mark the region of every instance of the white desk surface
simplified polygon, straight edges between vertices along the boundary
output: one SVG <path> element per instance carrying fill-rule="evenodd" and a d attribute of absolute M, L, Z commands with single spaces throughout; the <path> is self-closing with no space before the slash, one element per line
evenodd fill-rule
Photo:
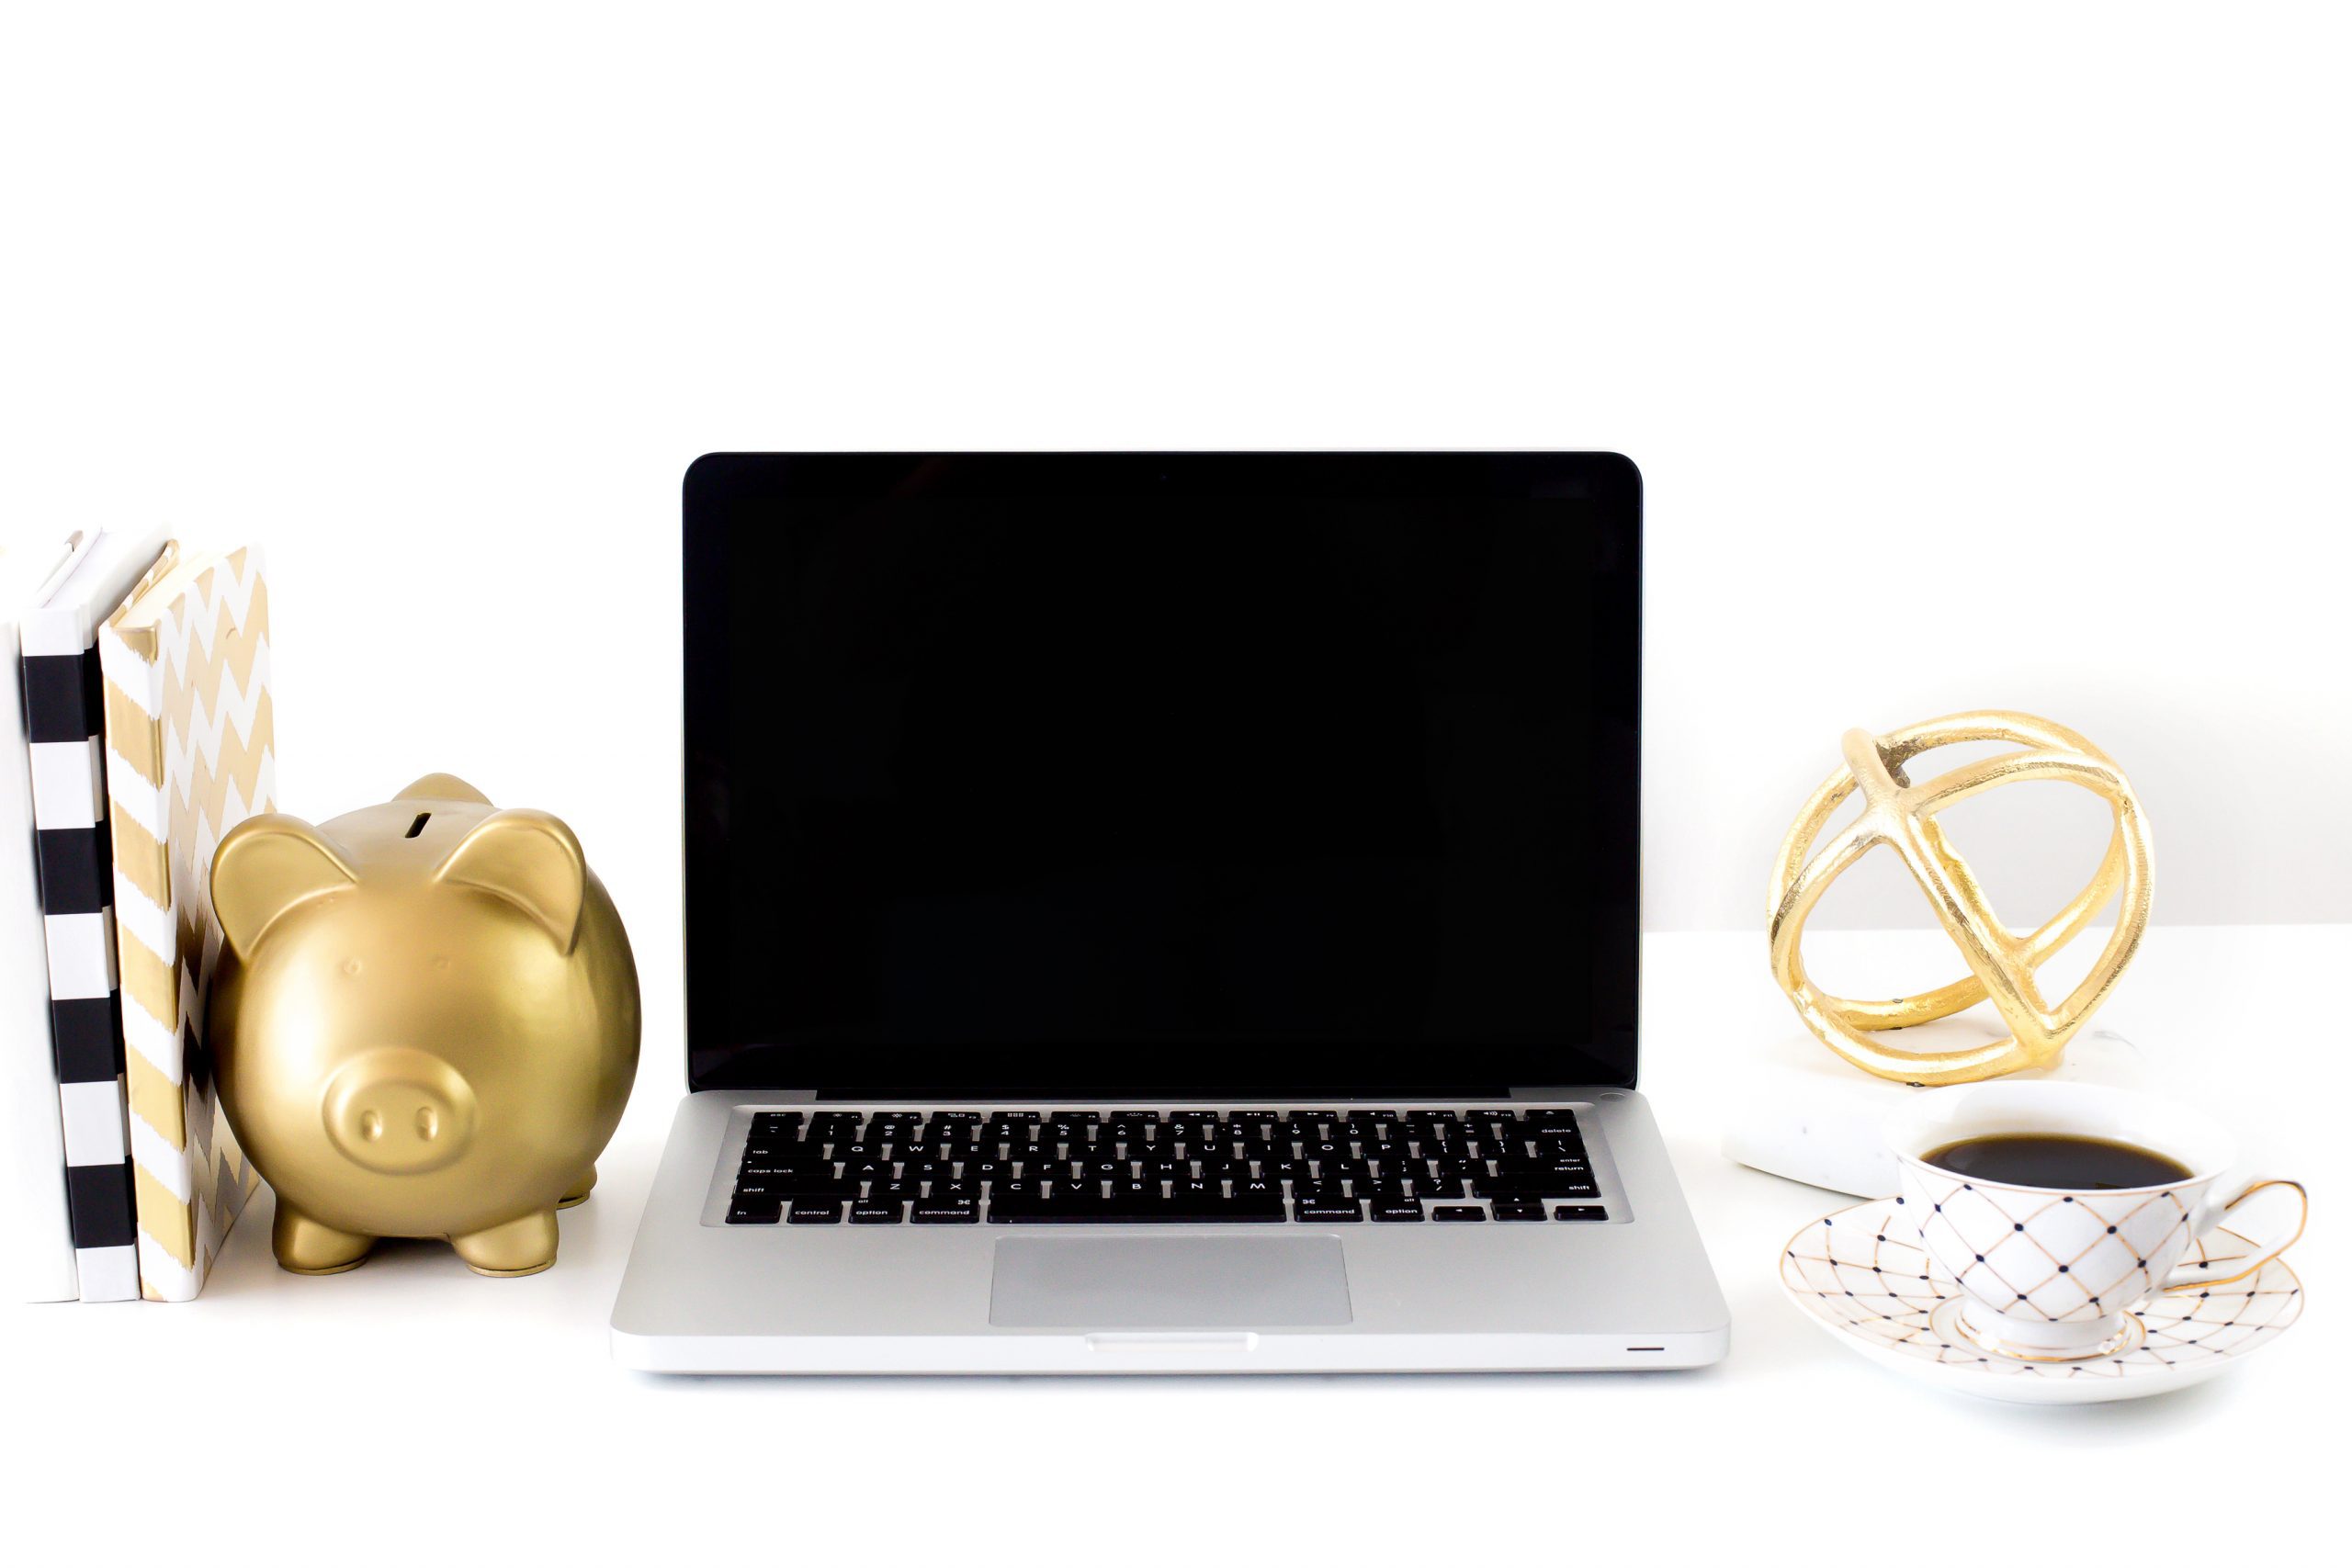
<path fill-rule="evenodd" d="M 1557 1563 L 1604 1552 L 1910 1563 L 1946 1529 L 1978 1528 L 2000 1506 L 1999 1561 L 2070 1562 L 2061 1548 L 2105 1541 L 2116 1559 L 2283 1548 L 2335 1495 L 2342 1455 L 2331 1435 L 2352 1383 L 2334 1343 L 2346 1190 L 2342 1137 L 2352 1025 L 2314 1007 L 2352 975 L 2352 926 L 2155 930 L 2102 1018 L 2313 1186 L 2317 1216 L 2292 1260 L 2316 1299 L 2295 1332 L 2213 1383 L 2147 1402 L 2041 1411 L 1971 1400 L 1896 1379 L 1835 1345 L 1780 1295 L 1773 1265 L 1793 1229 L 1849 1200 L 1734 1167 L 1718 1155 L 1716 1065 L 1792 1023 L 1755 934 L 1665 935 L 1645 943 L 1645 1078 L 1735 1314 L 1730 1359 L 1704 1372 L 1534 1376 L 1131 1380 L 678 1380 L 621 1372 L 608 1359 L 605 1325 L 682 1075 L 676 1026 L 650 1027 L 638 1090 L 590 1204 L 564 1214 L 559 1266 L 521 1281 L 476 1279 L 441 1245 L 390 1244 L 355 1273 L 304 1280 L 273 1267 L 266 1194 L 243 1219 L 199 1303 L 5 1307 L 6 1529 L 41 1549 L 18 1562 L 329 1561 L 469 1560 L 520 1548 L 533 1560 L 785 1562 L 860 1551 L 868 1562 L 1243 1561 L 1279 1550 L 1380 1562 L 1529 1549 Z"/>

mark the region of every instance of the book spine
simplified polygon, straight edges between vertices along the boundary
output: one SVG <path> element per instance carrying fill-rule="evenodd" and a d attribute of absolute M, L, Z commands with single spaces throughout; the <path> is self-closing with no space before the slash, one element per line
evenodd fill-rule
<path fill-rule="evenodd" d="M 141 1294 L 112 902 L 112 866 L 101 765 L 104 724 L 98 657 L 70 615 L 34 612 L 23 621 L 23 681 L 33 789 L 33 810 L 49 983 L 51 1037 L 64 1148 L 67 1204 L 82 1301 L 131 1300 Z"/>
<path fill-rule="evenodd" d="M 79 1292 L 66 1191 L 60 1101 L 51 1041 L 47 969 L 21 683 L 22 665 L 15 646 L 17 628 L 10 625 L 8 656 L 0 660 L 0 717 L 9 726 L 10 754 L 0 767 L 0 1037 L 6 1054 L 0 1061 L 0 1161 L 5 1163 L 5 1214 L 0 1214 L 6 1252 L 0 1268 L 9 1299 L 39 1302 L 76 1300 Z"/>
<path fill-rule="evenodd" d="M 248 548 L 200 573 L 151 626 L 128 632 L 110 623 L 100 634 L 117 911 L 141 1292 L 149 1300 L 191 1301 L 257 1180 L 220 1113 L 203 1036 L 211 968 L 220 940 L 209 900 L 209 854 L 230 827 L 275 805 L 266 591 L 258 551 Z"/>

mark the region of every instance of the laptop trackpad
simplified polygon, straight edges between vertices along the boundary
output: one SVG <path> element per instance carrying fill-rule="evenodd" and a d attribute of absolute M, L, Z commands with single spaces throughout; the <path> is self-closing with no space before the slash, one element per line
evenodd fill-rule
<path fill-rule="evenodd" d="M 1342 1243 L 1329 1236 L 1239 1237 L 1001 1238 L 996 1246 L 990 1321 L 997 1327 L 1102 1329 L 1208 1329 L 1335 1325 L 1352 1321 Z"/>

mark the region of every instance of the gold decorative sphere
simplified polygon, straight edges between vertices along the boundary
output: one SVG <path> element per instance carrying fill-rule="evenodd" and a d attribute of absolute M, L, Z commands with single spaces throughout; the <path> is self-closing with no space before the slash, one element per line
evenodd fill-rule
<path fill-rule="evenodd" d="M 2052 1064 L 2114 987 L 2145 931 L 2152 895 L 2152 853 L 2147 825 L 2135 793 L 2117 764 L 2084 737 L 2052 721 L 2012 711 L 1984 710 L 1933 719 L 1878 736 L 1855 728 L 1842 737 L 1844 764 L 1812 795 L 1782 842 L 1773 875 L 1769 931 L 1773 975 L 1812 1032 L 1846 1061 L 1878 1077 L 1921 1086 L 1958 1085 Z M 1946 838 L 1936 815 L 1953 803 L 2010 784 L 2034 780 L 2069 782 L 2102 796 L 2112 807 L 2114 829 L 2105 854 L 2090 883 L 2051 919 L 2031 931 L 2015 931 L 1997 919 L 1971 869 Z M 1871 1002 L 1830 996 L 1810 982 L 1802 962 L 1801 942 L 1805 919 L 1834 880 L 1869 851 L 1883 844 L 1898 853 L 1969 965 L 1970 976 L 1919 995 Z M 1945 1051 L 1907 1051 L 1882 1043 L 1877 1033 L 1946 1018 L 1989 998 L 2012 1033 L 2000 1042 Z M 2120 887 L 2121 897 L 2113 932 L 2089 973 L 2055 1007 L 2044 999 L 2035 971 L 2088 925 Z M 1905 769 L 1914 758 L 1939 746 L 1990 740 L 2022 747 L 1914 785 Z M 1832 816 L 1859 791 L 1864 807 L 1858 818 L 1818 847 L 1815 842 Z"/>

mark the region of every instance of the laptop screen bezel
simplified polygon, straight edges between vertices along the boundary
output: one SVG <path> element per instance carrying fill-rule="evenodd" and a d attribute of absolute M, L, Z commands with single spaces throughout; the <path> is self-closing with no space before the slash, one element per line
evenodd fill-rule
<path fill-rule="evenodd" d="M 689 1089 L 810 1093 L 825 1099 L 908 1100 L 1246 1099 L 1255 1100 L 1491 1098 L 1536 1087 L 1634 1087 L 1638 1078 L 1638 968 L 1640 908 L 1641 475 L 1628 459 L 1608 453 L 712 453 L 691 464 L 684 481 L 684 963 Z M 1405 477 L 1413 487 L 1522 500 L 1576 497 L 1590 525 L 1615 535 L 1617 568 L 1597 575 L 1630 645 L 1600 670 L 1611 687 L 1596 694 L 1596 707 L 1630 718 L 1624 766 L 1595 783 L 1592 835 L 1602 857 L 1593 899 L 1594 951 L 1564 959 L 1589 964 L 1593 1013 L 1589 1039 L 1559 1044 L 1555 1070 L 1529 1077 L 1523 1044 L 1510 1048 L 1522 1068 L 1505 1075 L 1473 1044 L 1431 1045 L 1428 1071 L 1405 1080 L 1269 1082 L 1006 1082 L 984 1086 L 900 1081 L 888 1071 L 860 1075 L 860 1081 L 811 1081 L 795 1071 L 789 1042 L 712 1042 L 695 1022 L 727 1014 L 707 965 L 698 977 L 692 940 L 696 927 L 726 919 L 725 897 L 708 870 L 727 847 L 695 808 L 709 784 L 697 736 L 716 730 L 727 699 L 728 535 L 740 516 L 773 517 L 797 499 L 883 494 L 922 468 L 953 462 L 958 481 L 998 495 L 1146 494 L 1225 489 L 1240 493 L 1364 493 Z"/>

